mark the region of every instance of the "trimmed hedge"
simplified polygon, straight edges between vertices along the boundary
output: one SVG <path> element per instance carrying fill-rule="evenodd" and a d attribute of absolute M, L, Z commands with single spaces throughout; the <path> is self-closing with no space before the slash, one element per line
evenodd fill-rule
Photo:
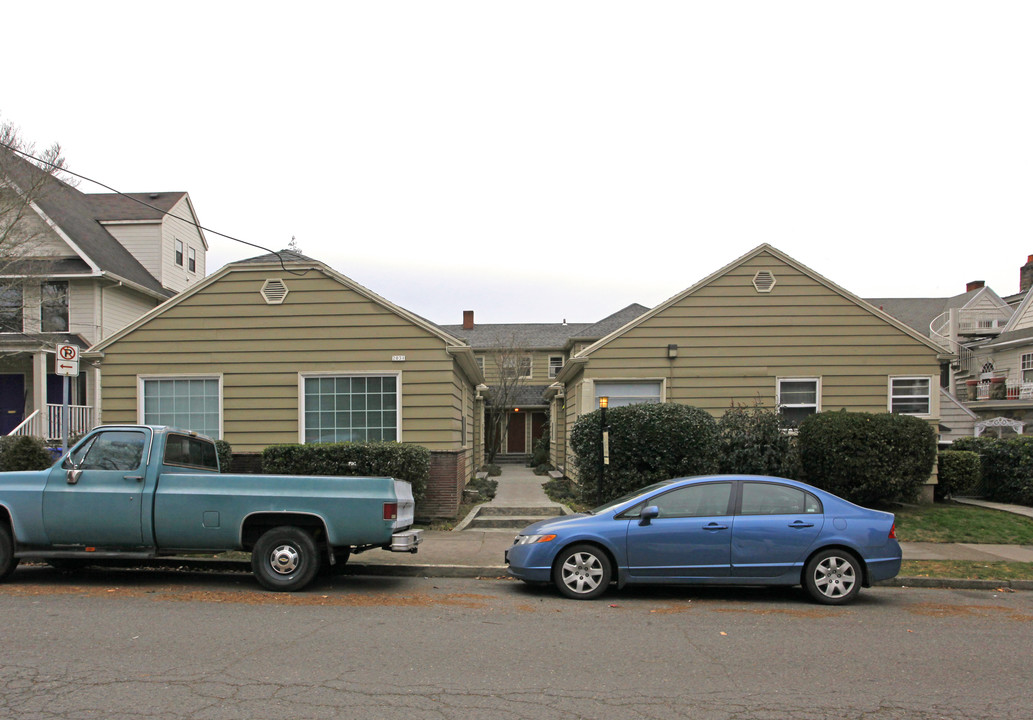
<path fill-rule="evenodd" d="M 983 482 L 987 498 L 993 501 L 1033 506 L 1033 437 L 1021 436 L 1010 438 L 999 438 L 987 437 L 958 439 L 952 445 L 952 450 L 962 450 L 975 452 L 979 454 Z"/>
<path fill-rule="evenodd" d="M 389 477 L 410 482 L 417 504 L 423 499 L 429 478 L 431 454 L 427 448 L 421 446 L 390 442 L 364 443 L 291 444 L 268 446 L 262 453 L 262 471 L 266 474 Z"/>
<path fill-rule="evenodd" d="M 935 489 L 936 499 L 946 499 L 956 495 L 962 495 L 974 493 L 979 485 L 981 478 L 981 465 L 980 456 L 974 451 L 952 450 L 940 451 L 938 458 L 938 483 Z"/>
<path fill-rule="evenodd" d="M 864 505 L 916 499 L 930 476 L 936 456 L 936 436 L 928 422 L 912 416 L 887 413 L 876 414 L 840 411 L 815 414 L 800 422 L 798 442 L 803 479 L 815 486 L 829 491 L 852 502 Z"/>
<path fill-rule="evenodd" d="M 14 471 L 41 470 L 49 468 L 54 462 L 54 458 L 48 450 L 41 439 L 29 436 L 0 436 L 0 471 Z"/>
<path fill-rule="evenodd" d="M 789 427 L 781 413 L 758 404 L 751 407 L 733 404 L 717 422 L 719 435 L 718 456 L 718 470 L 724 474 L 748 474 L 795 478 L 800 476 L 799 459 L 794 436 L 788 433 Z"/>
<path fill-rule="evenodd" d="M 230 444 L 224 440 L 215 440 L 216 449 L 221 473 L 229 473 L 232 466 L 232 448 Z"/>
<path fill-rule="evenodd" d="M 597 410 L 578 419 L 571 431 L 570 442 L 575 455 L 574 462 L 584 501 L 590 503 L 605 502 L 652 483 L 673 478 L 710 473 L 717 469 L 717 422 L 706 412 L 697 408 L 674 403 L 642 404 L 615 408 L 607 411 L 606 420 L 609 427 L 609 448 L 610 464 L 606 466 L 604 478 L 600 488 L 600 439 L 601 411 Z"/>

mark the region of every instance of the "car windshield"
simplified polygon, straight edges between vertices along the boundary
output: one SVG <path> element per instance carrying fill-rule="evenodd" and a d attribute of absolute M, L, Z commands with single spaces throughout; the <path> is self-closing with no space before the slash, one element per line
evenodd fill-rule
<path fill-rule="evenodd" d="M 673 480 L 667 480 L 642 488 L 636 490 L 628 494 L 604 504 L 589 511 L 590 514 L 595 515 L 603 514 L 643 495 L 645 495 L 667 486 L 676 481 Z"/>

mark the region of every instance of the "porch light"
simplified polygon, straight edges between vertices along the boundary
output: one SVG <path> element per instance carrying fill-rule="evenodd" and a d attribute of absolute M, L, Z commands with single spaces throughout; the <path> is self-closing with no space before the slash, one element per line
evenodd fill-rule
<path fill-rule="evenodd" d="M 677 357 L 678 353 L 678 344 L 669 344 L 667 348 L 667 352 L 668 358 L 673 360 Z"/>

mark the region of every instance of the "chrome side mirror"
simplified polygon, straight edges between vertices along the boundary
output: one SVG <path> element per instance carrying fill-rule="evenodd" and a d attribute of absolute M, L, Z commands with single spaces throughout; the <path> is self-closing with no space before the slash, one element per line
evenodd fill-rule
<path fill-rule="evenodd" d="M 71 485 L 77 484 L 79 480 L 82 473 L 82 470 L 73 466 L 72 468 L 67 471 L 66 475 L 67 483 Z"/>

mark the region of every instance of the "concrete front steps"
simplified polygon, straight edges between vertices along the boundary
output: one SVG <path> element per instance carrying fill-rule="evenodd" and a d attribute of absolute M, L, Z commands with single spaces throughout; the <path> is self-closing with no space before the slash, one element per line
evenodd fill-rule
<path fill-rule="evenodd" d="M 510 532 L 521 529 L 537 521 L 567 514 L 569 511 L 562 505 L 556 504 L 528 506 L 510 506 L 494 505 L 489 503 L 476 507 L 456 530 L 499 531 Z"/>

